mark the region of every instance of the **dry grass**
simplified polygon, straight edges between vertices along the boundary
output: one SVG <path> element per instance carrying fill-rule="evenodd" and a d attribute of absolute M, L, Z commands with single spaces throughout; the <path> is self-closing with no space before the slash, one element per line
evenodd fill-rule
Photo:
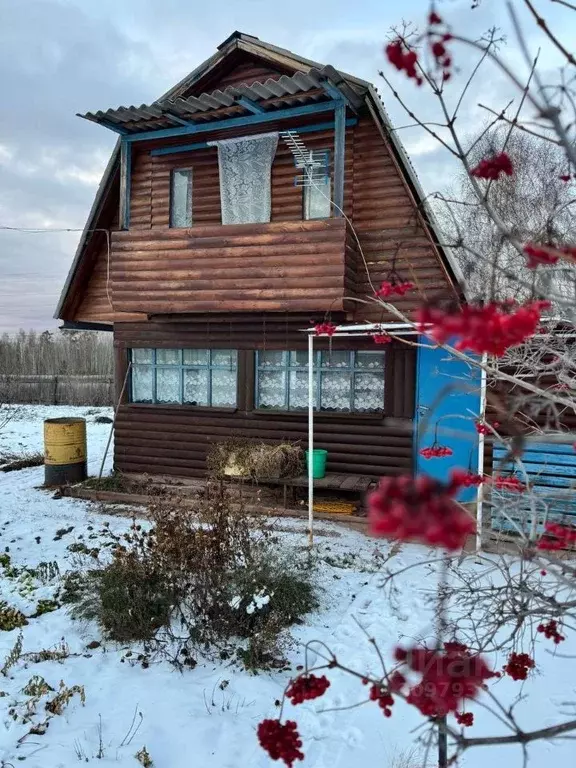
<path fill-rule="evenodd" d="M 207 468 L 217 477 L 233 476 L 242 477 L 249 477 L 256 480 L 274 478 L 299 476 L 303 470 L 303 452 L 300 444 L 283 441 L 273 444 L 252 441 L 247 439 L 233 438 L 213 443 L 207 455 Z"/>
<path fill-rule="evenodd" d="M 44 455 L 40 452 L 31 452 L 18 455 L 8 455 L 4 457 L 6 462 L 0 467 L 0 471 L 5 472 L 17 471 L 23 469 L 31 467 L 40 466 L 44 464 Z"/>

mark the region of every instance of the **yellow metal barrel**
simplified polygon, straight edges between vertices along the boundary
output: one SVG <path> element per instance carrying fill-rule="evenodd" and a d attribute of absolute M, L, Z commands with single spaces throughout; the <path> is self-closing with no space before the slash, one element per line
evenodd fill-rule
<path fill-rule="evenodd" d="M 87 475 L 87 456 L 86 423 L 85 419 L 79 418 L 55 418 L 44 420 L 45 472 L 45 484 L 49 486 L 73 483 L 84 480 Z"/>

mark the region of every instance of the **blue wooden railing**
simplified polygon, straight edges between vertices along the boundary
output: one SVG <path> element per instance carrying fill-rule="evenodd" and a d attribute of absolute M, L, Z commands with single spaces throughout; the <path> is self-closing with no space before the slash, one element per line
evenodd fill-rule
<path fill-rule="evenodd" d="M 568 443 L 527 443 L 519 460 L 504 460 L 509 452 L 508 445 L 495 445 L 493 449 L 493 475 L 514 475 L 523 483 L 529 482 L 530 489 L 525 493 L 517 493 L 512 491 L 493 489 L 491 494 L 492 510 L 492 529 L 503 531 L 521 531 L 527 534 L 532 530 L 534 514 L 536 518 L 536 531 L 542 532 L 545 521 L 576 523 L 576 453 L 572 439 Z"/>

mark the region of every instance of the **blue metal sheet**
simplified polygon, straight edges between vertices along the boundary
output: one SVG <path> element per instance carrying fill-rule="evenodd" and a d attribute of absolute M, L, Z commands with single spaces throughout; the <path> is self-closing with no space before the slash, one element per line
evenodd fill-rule
<path fill-rule="evenodd" d="M 415 452 L 414 463 L 417 473 L 427 474 L 443 481 L 448 480 L 452 468 L 459 467 L 476 472 L 478 467 L 478 437 L 473 418 L 478 415 L 480 406 L 480 370 L 452 356 L 447 351 L 430 345 L 426 337 L 419 337 L 417 374 L 415 431 L 414 448 Z M 437 424 L 438 428 L 438 442 L 452 449 L 452 456 L 427 460 L 419 454 L 419 450 L 433 443 Z M 460 493 L 459 500 L 465 502 L 473 501 L 477 492 L 475 488 L 467 488 Z"/>

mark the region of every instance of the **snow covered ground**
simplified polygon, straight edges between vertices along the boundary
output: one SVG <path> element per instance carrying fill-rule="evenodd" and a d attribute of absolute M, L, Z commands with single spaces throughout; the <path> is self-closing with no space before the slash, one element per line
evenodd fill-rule
<path fill-rule="evenodd" d="M 64 640 L 71 652 L 63 661 L 19 661 L 0 677 L 0 767 L 11 768 L 23 761 L 30 768 L 67 768 L 84 762 L 128 768 L 137 768 L 136 753 L 145 745 L 156 768 L 267 768 L 274 765 L 256 743 L 256 726 L 264 717 L 277 717 L 276 704 L 290 676 L 288 672 L 250 674 L 228 664 L 199 663 L 196 668 L 181 674 L 164 661 L 145 669 L 124 657 L 129 647 L 103 641 L 96 626 L 71 620 L 65 607 L 31 620 L 23 629 L 23 654 L 53 648 Z M 389 555 L 390 545 L 330 524 L 318 524 L 318 544 L 321 608 L 293 632 L 295 643 L 289 657 L 294 668 L 303 661 L 301 644 L 314 639 L 324 641 L 345 664 L 359 670 L 378 671 L 378 661 L 366 637 L 374 636 L 382 649 L 432 635 L 431 610 L 437 575 L 434 564 L 406 571 L 398 580 L 394 598 L 382 590 L 383 572 L 374 565 Z M 341 709 L 364 699 L 367 690 L 354 678 L 332 671 L 332 684 L 323 699 L 285 710 L 285 715 L 297 720 L 307 755 L 302 768 L 353 768 L 361 764 L 386 768 L 418 768 L 423 758 L 413 747 L 422 719 L 414 709 L 398 701 L 389 720 L 373 703 L 350 709 Z M 126 518 L 102 515 L 96 506 L 70 498 L 54 499 L 52 493 L 41 489 L 43 466 L 0 475 L 0 553 L 9 552 L 13 566 L 36 566 L 41 562 L 57 561 L 61 574 L 72 568 L 74 556 L 67 548 L 70 543 L 107 523 L 120 533 L 130 525 Z M 576 681 L 571 660 L 554 659 L 549 641 L 537 642 L 537 670 L 523 686 L 529 698 L 518 705 L 517 716 L 524 729 L 543 727 L 561 721 L 562 703 L 576 700 Z M 80 415 L 88 419 L 89 469 L 97 473 L 110 426 L 94 424 L 95 415 L 111 413 L 106 409 L 23 406 L 0 433 L 0 453 L 42 450 L 42 419 L 53 416 Z M 85 705 L 75 695 L 60 715 L 52 718 L 47 734 L 25 736 L 31 728 L 10 713 L 23 713 L 27 697 L 22 691 L 33 675 L 40 675 L 56 690 L 61 682 L 85 687 Z M 32 590 L 19 580 L 3 577 L 0 565 L 0 598 L 30 616 L 40 599 L 50 599 L 57 589 L 57 580 L 31 583 Z M 460 763 L 470 768 L 515 768 L 523 764 L 520 748 L 513 746 L 469 751 Z M 574 741 L 533 744 L 529 752 L 534 767 L 553 763 L 558 768 L 574 767 Z M 432 557 L 424 547 L 405 546 L 383 566 L 395 570 Z M 502 726 L 478 705 L 473 706 L 476 722 L 469 735 L 503 733 Z M 304 523 L 293 520 L 282 535 L 285 548 L 305 545 Z M 520 684 L 503 678 L 494 688 L 501 700 L 510 703 L 521 691 Z M 0 669 L 16 641 L 18 630 L 0 632 Z M 561 652 L 576 655 L 576 645 L 569 637 Z M 72 526 L 74 531 L 55 539 L 56 530 Z M 133 718 L 138 726 L 140 718 L 142 722 L 135 736 L 128 735 Z M 102 641 L 98 649 L 86 649 L 93 640 Z M 41 708 L 33 723 L 43 719 Z"/>

